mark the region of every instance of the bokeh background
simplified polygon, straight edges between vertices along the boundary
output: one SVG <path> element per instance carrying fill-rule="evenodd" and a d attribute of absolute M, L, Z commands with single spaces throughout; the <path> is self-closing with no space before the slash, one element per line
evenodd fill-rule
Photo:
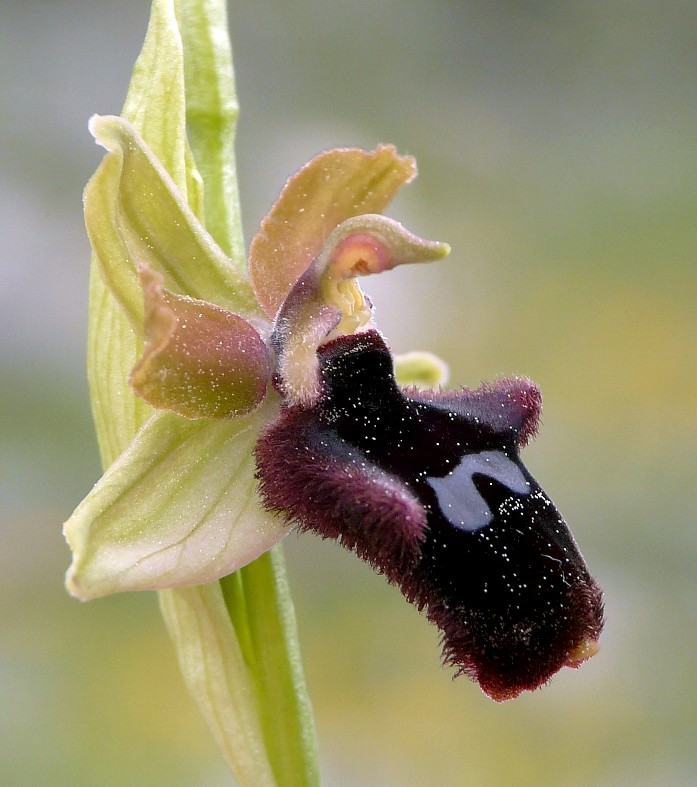
<path fill-rule="evenodd" d="M 398 199 L 390 213 L 418 233 L 451 242 L 453 254 L 437 267 L 406 269 L 365 283 L 394 350 L 430 349 L 449 361 L 454 383 L 474 385 L 503 373 L 533 376 L 545 393 L 544 429 L 526 453 L 527 464 L 564 513 L 606 594 L 607 622 L 601 654 L 578 671 L 566 670 L 543 690 L 499 706 L 440 667 L 436 631 L 378 577 L 335 545 L 307 536 L 287 539 L 288 561 L 328 785 L 687 785 L 697 783 L 697 529 L 695 522 L 697 407 L 697 5 L 614 0 L 577 3 L 501 0 L 357 0 L 346 2 L 235 0 L 230 10 L 242 115 L 238 145 L 245 225 L 248 239 L 289 173 L 323 147 L 393 142 L 418 158 L 421 175 Z M 230 784 L 230 778 L 182 684 L 153 594 L 134 594 L 80 605 L 63 592 L 62 575 L 70 559 L 59 526 L 100 474 L 84 377 L 88 252 L 81 219 L 81 189 L 101 157 L 85 128 L 90 113 L 118 113 L 145 29 L 149 4 L 141 0 L 1 0 L 0 25 L 0 782 L 5 785 L 204 786 Z"/>

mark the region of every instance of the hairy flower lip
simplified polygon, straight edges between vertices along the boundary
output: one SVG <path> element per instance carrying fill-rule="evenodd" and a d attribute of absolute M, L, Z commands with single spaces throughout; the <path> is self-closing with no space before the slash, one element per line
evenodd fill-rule
<path fill-rule="evenodd" d="M 578 644 L 596 641 L 602 627 L 602 598 L 563 519 L 518 458 L 518 452 L 537 428 L 540 404 L 539 389 L 527 379 L 508 380 L 473 391 L 438 393 L 399 390 L 394 381 L 391 356 L 379 333 L 373 330 L 331 340 L 319 348 L 323 393 L 314 405 L 286 401 L 279 418 L 257 442 L 256 455 L 261 495 L 267 506 L 326 538 L 336 538 L 386 576 L 443 631 L 444 661 L 478 681 L 484 692 L 500 702 L 544 684 L 562 667 L 593 655 Z M 418 523 L 415 538 L 403 523 Z M 370 499 L 369 513 L 361 505 Z"/>

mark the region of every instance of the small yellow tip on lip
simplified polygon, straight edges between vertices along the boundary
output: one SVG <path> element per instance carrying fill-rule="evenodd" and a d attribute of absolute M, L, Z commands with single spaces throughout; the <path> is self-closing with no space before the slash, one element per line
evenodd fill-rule
<path fill-rule="evenodd" d="M 574 650 L 570 652 L 567 658 L 566 665 L 572 668 L 577 668 L 584 662 L 591 658 L 599 652 L 600 646 L 597 640 L 591 639 L 584 639 Z"/>

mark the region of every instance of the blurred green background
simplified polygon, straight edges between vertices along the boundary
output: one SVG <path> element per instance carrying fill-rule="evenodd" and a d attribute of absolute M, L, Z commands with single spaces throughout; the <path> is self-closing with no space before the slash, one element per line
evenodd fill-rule
<path fill-rule="evenodd" d="M 238 146 L 244 217 L 248 239 L 288 174 L 321 148 L 389 141 L 418 158 L 421 174 L 390 212 L 415 232 L 452 243 L 452 258 L 436 267 L 407 269 L 365 283 L 394 350 L 429 349 L 448 359 L 454 383 L 472 385 L 503 373 L 533 376 L 546 397 L 540 438 L 526 451 L 527 464 L 566 516 L 606 595 L 607 623 L 601 654 L 578 671 L 564 670 L 546 689 L 499 706 L 440 666 L 436 631 L 378 577 L 335 545 L 307 536 L 287 539 L 288 561 L 328 785 L 685 785 L 697 783 L 695 440 L 697 436 L 697 7 L 694 3 L 389 0 L 338 2 L 239 0 L 230 10 L 242 115 Z M 123 596 L 82 605 L 66 596 L 61 578 L 70 559 L 59 526 L 100 474 L 84 376 L 88 251 L 81 220 L 81 189 L 101 157 L 85 128 L 90 113 L 118 113 L 147 22 L 148 2 L 1 0 L 0 19 L 0 780 L 3 785 L 218 786 L 231 780 L 182 684 L 153 593 Z"/>

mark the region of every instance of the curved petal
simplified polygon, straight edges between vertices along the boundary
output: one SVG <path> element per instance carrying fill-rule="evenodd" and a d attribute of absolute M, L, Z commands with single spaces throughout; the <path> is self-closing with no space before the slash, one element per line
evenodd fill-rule
<path fill-rule="evenodd" d="M 367 324 L 371 316 L 371 309 L 354 277 L 388 271 L 400 265 L 436 261 L 444 258 L 450 251 L 448 244 L 422 239 L 407 230 L 398 222 L 378 214 L 368 214 L 349 218 L 334 229 L 321 251 L 295 284 L 282 306 L 275 323 L 271 343 L 279 354 L 278 369 L 284 394 L 289 401 L 309 405 L 316 401 L 320 393 L 316 350 L 326 339 L 356 332 Z"/>
<path fill-rule="evenodd" d="M 439 261 L 450 253 L 450 246 L 446 243 L 425 240 L 410 232 L 397 221 L 378 214 L 368 214 L 354 217 L 343 222 L 332 232 L 311 270 L 319 276 L 319 289 L 317 295 L 319 300 L 337 307 L 342 315 L 341 322 L 336 327 L 334 335 L 351 333 L 363 327 L 370 320 L 371 312 L 354 277 L 386 272 L 400 265 Z M 308 282 L 302 281 L 307 291 Z"/>
<path fill-rule="evenodd" d="M 138 395 L 154 407 L 171 410 L 189 418 L 225 418 L 251 411 L 263 400 L 270 377 L 270 363 L 268 349 L 255 329 L 240 317 L 210 303 L 173 294 L 162 288 L 162 276 L 140 265 L 139 272 L 145 299 L 145 331 L 146 343 L 143 356 L 131 373 L 131 384 Z"/>
<path fill-rule="evenodd" d="M 125 452 L 110 467 L 67 522 L 64 531 L 73 552 L 73 560 L 66 584 L 73 595 L 85 600 L 127 590 L 157 589 L 213 581 L 249 563 L 279 541 L 291 528 L 262 508 L 257 495 L 252 451 L 262 428 L 277 413 L 277 402 L 267 401 L 251 414 L 225 421 L 211 420 L 189 421 L 171 413 L 159 412 L 148 421 Z"/>
<path fill-rule="evenodd" d="M 416 164 L 412 157 L 399 155 L 392 145 L 380 145 L 372 152 L 351 148 L 329 150 L 316 156 L 288 180 L 277 201 L 263 221 L 250 247 L 249 268 L 251 280 L 259 302 L 268 316 L 273 319 L 295 283 L 323 247 L 332 230 L 344 220 L 361 214 L 380 213 L 394 197 L 399 188 L 412 180 L 416 174 Z"/>
<path fill-rule="evenodd" d="M 261 317 L 251 286 L 242 273 L 222 251 L 204 229 L 167 173 L 132 125 L 122 118 L 94 116 L 89 126 L 97 142 L 109 151 L 85 189 L 85 217 L 88 234 L 105 282 L 124 309 L 137 335 L 142 333 L 143 303 L 136 272 L 137 263 L 145 264 L 164 275 L 167 288 L 173 291 L 216 303 L 246 317 Z"/>

